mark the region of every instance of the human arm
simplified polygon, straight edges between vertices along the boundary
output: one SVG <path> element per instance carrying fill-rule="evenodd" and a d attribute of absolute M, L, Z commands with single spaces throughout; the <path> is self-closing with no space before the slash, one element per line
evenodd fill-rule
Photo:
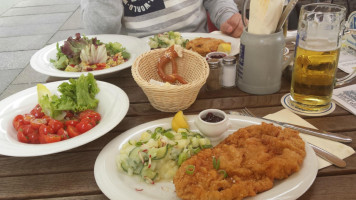
<path fill-rule="evenodd" d="M 241 16 L 238 12 L 237 6 L 233 0 L 205 0 L 204 2 L 204 6 L 208 11 L 210 15 L 212 21 L 215 25 L 216 27 L 220 27 L 220 31 L 224 33 L 234 37 L 238 37 L 241 35 L 243 28 Z"/>
<path fill-rule="evenodd" d="M 123 9 L 122 0 L 81 0 L 81 4 L 82 20 L 85 28 L 89 34 L 118 34 L 121 32 L 122 26 Z"/>

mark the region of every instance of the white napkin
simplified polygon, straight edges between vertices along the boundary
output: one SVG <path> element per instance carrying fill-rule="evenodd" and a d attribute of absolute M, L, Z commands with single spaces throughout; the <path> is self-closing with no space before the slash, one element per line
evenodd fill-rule
<path fill-rule="evenodd" d="M 283 5 L 285 0 L 251 0 L 250 7 L 250 14 L 248 26 L 248 31 L 249 33 L 258 34 L 270 34 L 275 32 L 278 22 L 283 10 Z"/>
<path fill-rule="evenodd" d="M 343 159 L 350 156 L 356 152 L 350 147 L 341 143 L 325 139 L 318 137 L 300 133 L 300 135 L 304 140 L 321 148 L 337 156 L 342 159 Z M 290 123 L 293 124 L 316 129 L 316 127 L 315 127 L 297 115 L 290 111 L 286 109 L 282 110 L 272 114 L 266 115 L 264 118 L 282 122 Z M 318 158 L 318 163 L 319 169 L 326 167 L 331 165 L 332 164 L 323 159 L 319 157 Z"/>

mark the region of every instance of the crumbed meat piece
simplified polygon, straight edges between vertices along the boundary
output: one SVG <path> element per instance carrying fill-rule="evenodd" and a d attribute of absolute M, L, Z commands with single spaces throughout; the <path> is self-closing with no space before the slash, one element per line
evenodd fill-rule
<path fill-rule="evenodd" d="M 262 123 L 262 125 L 255 125 L 240 129 L 228 137 L 218 145 L 212 149 L 206 149 L 184 162 L 179 169 L 174 177 L 173 181 L 175 185 L 177 194 L 180 198 L 193 200 L 198 199 L 210 200 L 221 199 L 241 199 L 248 196 L 254 196 L 258 193 L 268 190 L 272 188 L 274 179 L 282 179 L 286 178 L 293 173 L 299 171 L 305 156 L 305 144 L 296 131 L 289 129 L 282 129 L 271 124 Z M 195 166 L 194 174 L 187 174 L 187 166 Z M 214 157 L 220 164 L 219 169 L 214 168 L 213 161 Z M 225 170 L 228 176 L 224 179 L 224 173 L 218 170 Z"/>
<path fill-rule="evenodd" d="M 186 45 L 186 49 L 188 49 L 196 52 L 203 56 L 206 56 L 208 53 L 217 51 L 219 44 L 223 43 L 227 43 L 224 40 L 212 38 L 204 38 L 200 37 L 189 41 Z"/>

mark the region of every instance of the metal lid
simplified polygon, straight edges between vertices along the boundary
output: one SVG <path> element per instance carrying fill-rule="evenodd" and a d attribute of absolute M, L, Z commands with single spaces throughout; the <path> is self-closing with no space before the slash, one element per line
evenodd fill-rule
<path fill-rule="evenodd" d="M 223 64 L 236 64 L 236 58 L 233 56 L 226 56 L 228 57 L 224 57 L 223 60 Z"/>
<path fill-rule="evenodd" d="M 210 68 L 218 68 L 219 66 L 219 59 L 208 59 L 207 61 L 209 65 Z"/>

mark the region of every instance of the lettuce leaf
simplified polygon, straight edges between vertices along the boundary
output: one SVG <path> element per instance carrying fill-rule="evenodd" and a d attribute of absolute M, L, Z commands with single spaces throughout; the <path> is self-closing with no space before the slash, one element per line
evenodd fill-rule
<path fill-rule="evenodd" d="M 96 94 L 100 91 L 95 80 L 94 75 L 90 73 L 86 76 L 82 75 L 77 79 L 70 79 L 69 82 L 64 82 L 58 86 L 58 91 L 61 92 L 60 97 L 51 94 L 51 93 L 44 85 L 40 84 L 37 85 L 38 97 L 38 101 L 41 107 L 43 112 L 47 115 L 55 119 L 59 120 L 63 119 L 65 115 L 65 111 L 69 110 L 75 112 L 80 112 L 89 109 L 94 109 L 98 106 L 99 100 L 95 98 Z"/>
<path fill-rule="evenodd" d="M 96 46 L 103 44 L 103 43 L 98 40 L 96 39 L 98 38 L 92 38 L 90 39 L 85 36 L 81 37 L 80 33 L 76 33 L 75 36 L 75 38 L 70 37 L 65 41 L 63 46 L 60 47 L 62 53 L 67 56 L 68 60 L 69 60 L 69 64 L 73 64 L 76 65 L 80 63 L 81 62 L 80 57 L 81 50 L 86 46 L 92 44 Z"/>
<path fill-rule="evenodd" d="M 124 59 L 129 59 L 130 57 L 130 53 L 127 52 L 125 47 L 121 46 L 123 45 L 117 42 L 111 43 L 113 42 L 108 42 L 110 43 L 105 44 L 106 50 L 109 56 L 112 56 L 120 52 Z"/>

